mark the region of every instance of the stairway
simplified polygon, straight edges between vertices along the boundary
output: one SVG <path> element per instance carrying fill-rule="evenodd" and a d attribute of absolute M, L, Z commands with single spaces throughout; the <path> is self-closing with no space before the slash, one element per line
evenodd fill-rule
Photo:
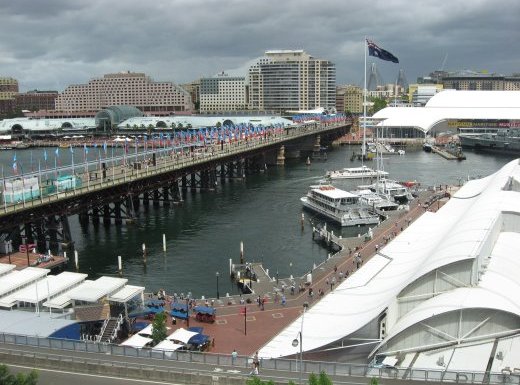
<path fill-rule="evenodd" d="M 119 326 L 118 319 L 119 318 L 110 318 L 105 328 L 101 337 L 100 342 L 104 342 L 108 343 L 112 342 L 112 335 L 115 329 Z"/>

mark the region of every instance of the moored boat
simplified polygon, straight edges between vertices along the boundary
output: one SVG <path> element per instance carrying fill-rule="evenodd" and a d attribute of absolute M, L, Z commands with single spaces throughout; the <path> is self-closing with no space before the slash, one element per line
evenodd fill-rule
<path fill-rule="evenodd" d="M 319 185 L 315 186 L 310 186 L 310 189 L 306 196 L 301 198 L 303 206 L 338 223 L 343 227 L 374 224 L 378 224 L 380 220 L 380 216 L 370 207 L 362 203 L 360 197 L 356 194 L 339 189 L 331 185 Z"/>
<path fill-rule="evenodd" d="M 325 176 L 330 179 L 351 179 L 374 178 L 386 176 L 389 173 L 381 170 L 374 170 L 364 165 L 360 167 L 346 168 L 340 169 L 342 170 L 328 171 Z"/>
<path fill-rule="evenodd" d="M 409 201 L 413 199 L 413 197 L 411 193 L 407 187 L 395 181 L 382 178 L 373 184 L 369 185 L 358 186 L 358 189 L 362 190 L 364 189 L 368 189 L 384 197 L 389 200 L 399 204 L 405 204 Z"/>

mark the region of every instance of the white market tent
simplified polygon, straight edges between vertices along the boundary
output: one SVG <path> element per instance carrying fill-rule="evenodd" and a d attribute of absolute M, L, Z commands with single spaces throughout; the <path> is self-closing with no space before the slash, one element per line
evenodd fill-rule
<path fill-rule="evenodd" d="M 183 328 L 179 328 L 181 329 L 178 329 L 173 333 L 167 337 L 168 340 L 175 341 L 179 341 L 184 343 L 186 345 L 191 338 L 200 333 L 189 331 Z"/>
<path fill-rule="evenodd" d="M 140 336 L 142 335 L 136 334 L 131 337 L 120 344 L 120 346 L 129 346 L 137 348 L 141 348 L 145 346 L 153 341 L 151 338 Z"/>
<path fill-rule="evenodd" d="M 167 339 L 162 341 L 161 342 L 152 348 L 155 350 L 174 351 L 178 350 L 186 346 L 183 344 L 179 344 L 175 343 L 170 340 Z"/>

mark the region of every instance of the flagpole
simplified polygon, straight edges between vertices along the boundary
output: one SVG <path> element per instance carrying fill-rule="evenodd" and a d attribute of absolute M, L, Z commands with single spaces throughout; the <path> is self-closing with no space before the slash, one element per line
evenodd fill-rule
<path fill-rule="evenodd" d="M 38 178 L 39 182 L 40 198 L 43 203 L 43 188 L 41 180 L 41 161 L 42 160 L 38 159 Z"/>
<path fill-rule="evenodd" d="M 6 213 L 7 209 L 6 194 L 7 193 L 6 189 L 5 176 L 4 171 L 4 167 L 2 164 L 2 174 L 3 188 L 4 206 L 4 210 Z"/>
<path fill-rule="evenodd" d="M 366 99 L 367 89 L 367 81 L 366 77 L 367 69 L 366 71 L 367 65 L 367 39 L 365 35 L 364 44 L 364 77 L 363 100 L 363 130 L 362 153 L 362 163 L 365 157 L 366 145 L 366 113 L 367 113 L 366 109 L 367 97 Z"/>

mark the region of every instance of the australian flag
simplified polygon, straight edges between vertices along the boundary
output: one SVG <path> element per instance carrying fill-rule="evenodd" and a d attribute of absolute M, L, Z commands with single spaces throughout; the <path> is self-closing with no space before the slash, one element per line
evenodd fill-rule
<path fill-rule="evenodd" d="M 373 42 L 367 39 L 367 43 L 370 57 L 371 56 L 378 57 L 379 59 L 387 61 L 390 61 L 394 63 L 399 63 L 399 59 L 391 53 L 383 49 L 378 46 Z"/>

